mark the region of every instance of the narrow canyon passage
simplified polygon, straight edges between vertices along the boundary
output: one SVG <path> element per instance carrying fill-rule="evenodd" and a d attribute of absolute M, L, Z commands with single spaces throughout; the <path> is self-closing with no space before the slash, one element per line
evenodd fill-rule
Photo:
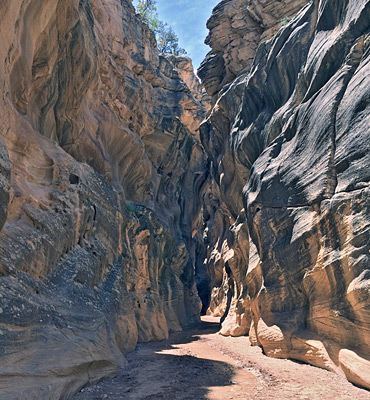
<path fill-rule="evenodd" d="M 370 400 L 370 0 L 248 0 L 160 1 L 173 6 L 180 18 L 203 3 L 218 2 L 209 12 L 207 26 L 189 44 L 200 41 L 209 46 L 199 67 L 178 48 L 172 52 L 160 45 L 169 28 L 156 13 L 156 0 L 121 0 L 0 0 L 0 400 L 139 399 L 201 400 L 206 399 L 336 399 Z M 193 34 L 200 21 L 196 12 L 187 30 Z"/>
<path fill-rule="evenodd" d="M 172 334 L 168 340 L 143 344 L 139 344 L 136 350 L 127 356 L 128 364 L 116 377 L 84 389 L 73 398 L 77 400 L 99 400 L 103 399 L 148 400 L 202 400 L 253 399 L 258 400 L 285 399 L 319 400 L 326 399 L 346 399 L 369 400 L 369 392 L 351 385 L 345 378 L 324 370 L 289 360 L 269 358 L 263 355 L 260 348 L 251 346 L 247 337 L 225 337 L 218 334 L 219 327 L 218 318 L 205 316 L 199 325 L 191 329 Z"/>

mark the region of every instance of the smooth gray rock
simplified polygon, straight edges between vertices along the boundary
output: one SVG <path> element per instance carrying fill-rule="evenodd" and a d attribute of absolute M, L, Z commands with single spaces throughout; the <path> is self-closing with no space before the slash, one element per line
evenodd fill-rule
<path fill-rule="evenodd" d="M 211 301 L 211 311 L 224 312 L 221 334 L 230 335 L 249 334 L 252 343 L 261 345 L 267 355 L 275 357 L 291 357 L 331 370 L 344 372 L 350 381 L 369 388 L 370 343 L 369 250 L 369 194 L 370 162 L 369 155 L 370 115 L 369 88 L 370 2 L 366 0 L 326 1 L 312 1 L 272 39 L 259 45 L 250 69 L 220 91 L 215 106 L 201 129 L 201 138 L 212 164 L 212 177 L 219 190 L 212 191 L 223 205 L 225 218 L 217 220 L 216 214 L 206 222 L 205 231 L 211 228 L 224 233 L 207 242 L 208 269 L 224 266 L 222 283 L 215 281 L 219 289 L 214 289 Z M 227 233 L 234 232 L 240 220 L 246 233 L 232 242 Z M 240 247 L 249 254 L 240 259 Z M 212 256 L 218 255 L 217 266 Z M 228 218 L 230 223 L 220 222 Z"/>

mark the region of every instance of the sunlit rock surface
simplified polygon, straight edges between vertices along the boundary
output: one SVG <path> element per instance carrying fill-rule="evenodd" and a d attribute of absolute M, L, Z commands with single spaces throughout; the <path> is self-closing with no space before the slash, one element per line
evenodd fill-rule
<path fill-rule="evenodd" d="M 201 127 L 201 140 L 210 158 L 213 183 L 205 197 L 204 236 L 207 256 L 202 270 L 212 291 L 208 313 L 223 315 L 222 334 L 229 335 L 249 334 L 252 343 L 262 346 L 266 354 L 273 357 L 289 357 L 342 373 L 353 383 L 370 388 L 370 259 L 369 227 L 370 221 L 370 143 L 370 2 L 366 0 L 311 1 L 270 40 L 260 43 L 274 32 L 282 15 L 255 33 L 251 45 L 243 41 L 249 53 L 241 58 L 232 52 L 230 21 L 239 21 L 244 33 L 253 32 L 255 22 L 243 21 L 254 14 L 240 11 L 275 4 L 276 10 L 286 2 L 241 1 L 242 8 L 232 6 L 238 1 L 223 1 L 216 8 L 208 23 L 210 34 L 207 40 L 212 46 L 212 51 L 203 62 L 200 75 L 215 104 L 207 120 Z"/>
<path fill-rule="evenodd" d="M 198 73 L 207 92 L 211 96 L 215 95 L 219 90 L 232 81 L 241 73 L 251 68 L 256 50 L 260 42 L 269 39 L 298 12 L 303 5 L 307 4 L 308 0 L 222 0 L 214 9 L 212 15 L 207 23 L 209 34 L 204 42 L 212 48 L 198 69 Z"/>
<path fill-rule="evenodd" d="M 159 55 L 153 33 L 139 21 L 129 0 L 4 0 L 0 6 L 0 398 L 52 399 L 67 398 L 85 385 L 113 375 L 125 364 L 124 353 L 133 349 L 138 341 L 159 340 L 199 319 L 200 304 L 195 281 L 205 310 L 222 317 L 222 335 L 246 335 L 270 357 L 290 357 L 345 374 L 352 383 L 370 388 L 369 144 L 370 0 L 279 1 L 275 0 L 224 0 L 213 10 L 207 42 L 213 47 L 198 71 L 208 94 L 198 86 L 189 58 Z M 207 121 L 197 128 L 207 114 Z"/>
<path fill-rule="evenodd" d="M 166 57 L 158 53 L 153 34 L 137 17 L 131 2 L 111 0 L 26 0 L 0 2 L 0 136 L 0 394 L 0 398 L 54 399 L 67 398 L 84 385 L 115 374 L 118 366 L 124 365 L 124 353 L 133 349 L 138 341 L 159 340 L 199 319 L 200 306 L 194 282 L 194 251 L 193 232 L 197 226 L 203 187 L 206 179 L 206 159 L 196 131 L 206 112 L 206 105 L 201 105 L 202 93 L 190 71 L 191 61 Z"/>

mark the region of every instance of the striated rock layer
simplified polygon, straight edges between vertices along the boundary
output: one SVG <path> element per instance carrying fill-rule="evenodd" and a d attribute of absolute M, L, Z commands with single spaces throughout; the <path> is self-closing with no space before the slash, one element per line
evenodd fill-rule
<path fill-rule="evenodd" d="M 262 42 L 254 55 L 256 44 L 271 34 L 263 26 L 256 34 L 248 54 L 241 64 L 239 55 L 249 43 L 232 45 L 231 36 L 217 32 L 230 32 L 229 25 L 253 17 L 253 12 L 243 12 L 263 5 L 279 7 L 283 2 L 230 0 L 221 2 L 208 23 L 211 30 L 208 40 L 213 49 L 202 64 L 200 75 L 215 104 L 206 122 L 201 125 L 201 140 L 210 158 L 213 183 L 205 197 L 204 232 L 207 257 L 202 270 L 213 288 L 209 311 L 223 316 L 222 335 L 249 335 L 251 343 L 262 346 L 267 356 L 297 359 L 344 374 L 353 383 L 370 389 L 370 244 L 369 240 L 370 212 L 370 83 L 370 0 L 316 0 L 310 2 L 270 40 Z M 254 21 L 250 27 L 240 30 L 245 33 L 254 29 Z M 293 8 L 303 2 L 290 2 Z M 279 12 L 274 21 L 283 17 Z"/>
<path fill-rule="evenodd" d="M 133 349 L 138 341 L 160 340 L 167 337 L 169 333 L 198 320 L 200 307 L 193 277 L 195 242 L 191 239 L 198 222 L 201 194 L 206 178 L 204 152 L 195 132 L 206 113 L 206 107 L 201 104 L 202 94 L 190 72 L 190 60 L 163 56 L 158 53 L 153 33 L 140 22 L 129 0 L 24 0 L 0 2 L 0 81 L 1 85 L 0 114 L 0 398 L 54 399 L 67 398 L 84 385 L 115 374 L 118 366 L 124 365 L 124 353 Z"/>
<path fill-rule="evenodd" d="M 207 92 L 211 96 L 215 95 L 218 91 L 237 77 L 240 73 L 250 69 L 257 48 L 260 42 L 271 38 L 303 5 L 307 4 L 307 0 L 222 0 L 214 9 L 212 15 L 207 23 L 209 34 L 204 42 L 212 48 L 198 69 L 198 73 Z"/>
<path fill-rule="evenodd" d="M 188 58 L 159 55 L 153 33 L 139 20 L 129 0 L 5 0 L 0 3 L 0 280 L 0 399 L 67 399 L 81 387 L 116 373 L 117 367 L 125 364 L 124 353 L 133 349 L 138 341 L 159 340 L 199 319 L 200 307 L 193 274 L 205 309 L 222 317 L 222 335 L 246 335 L 269 356 L 293 358 L 345 374 L 351 382 L 370 388 L 369 136 L 370 0 L 224 0 L 214 9 L 207 41 L 212 47 L 199 71 L 208 95 L 201 91 Z M 210 95 L 214 105 L 198 134 L 198 127 L 210 108 Z M 203 206 L 203 227 L 198 221 Z"/>

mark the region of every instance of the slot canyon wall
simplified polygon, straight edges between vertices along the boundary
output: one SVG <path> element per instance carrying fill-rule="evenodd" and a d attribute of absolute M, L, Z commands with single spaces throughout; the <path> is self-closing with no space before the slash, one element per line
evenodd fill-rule
<path fill-rule="evenodd" d="M 370 0 L 222 0 L 208 22 L 209 34 L 206 41 L 212 48 L 198 71 L 206 93 L 195 78 L 189 58 L 158 54 L 153 33 L 138 19 L 130 0 L 5 0 L 0 3 L 0 283 L 0 398 L 54 399 L 69 398 L 83 386 L 116 374 L 118 368 L 125 365 L 124 353 L 133 350 L 138 342 L 158 340 L 199 320 L 200 303 L 196 285 L 205 311 L 222 317 L 222 335 L 249 335 L 252 344 L 261 346 L 267 356 L 293 358 L 346 375 L 351 382 L 370 389 L 370 263 L 369 222 Z"/>
<path fill-rule="evenodd" d="M 125 364 L 124 353 L 133 350 L 138 342 L 165 339 L 167 335 L 199 320 L 200 303 L 194 281 L 195 243 L 192 239 L 198 223 L 202 195 L 207 177 L 207 160 L 196 130 L 206 114 L 207 102 L 202 105 L 202 93 L 189 58 L 160 55 L 156 48 L 154 34 L 139 19 L 130 0 L 6 0 L 0 2 L 0 79 L 1 85 L 0 108 L 0 173 L 1 181 L 0 200 L 0 399 L 51 399 L 68 398 L 85 385 L 116 374 L 117 368 Z"/>
<path fill-rule="evenodd" d="M 203 230 L 205 261 L 199 260 L 198 267 L 203 277 L 203 298 L 207 298 L 208 313 L 221 316 L 223 335 L 248 335 L 252 344 L 260 345 L 268 356 L 299 360 L 343 374 L 353 383 L 370 389 L 370 208 L 370 148 L 370 4 L 369 0 L 259 1 L 224 0 L 215 8 L 207 25 L 210 31 L 206 41 L 213 47 L 200 67 L 199 74 L 208 93 L 212 98 L 213 109 L 200 129 L 202 143 L 210 159 L 211 182 L 204 197 Z M 299 13 L 292 20 L 290 13 Z"/>

